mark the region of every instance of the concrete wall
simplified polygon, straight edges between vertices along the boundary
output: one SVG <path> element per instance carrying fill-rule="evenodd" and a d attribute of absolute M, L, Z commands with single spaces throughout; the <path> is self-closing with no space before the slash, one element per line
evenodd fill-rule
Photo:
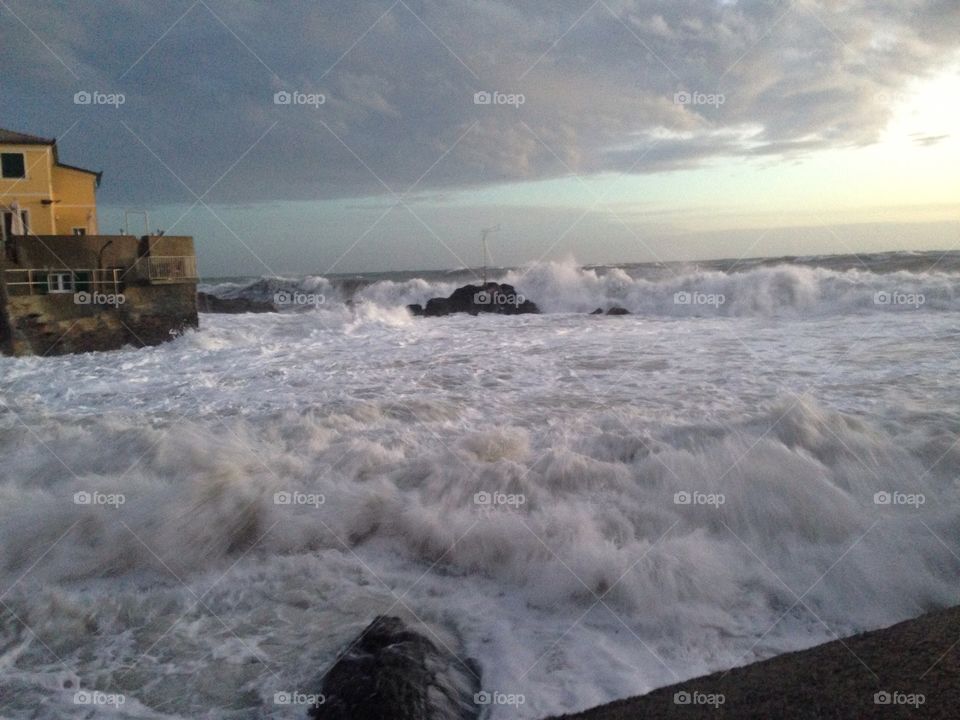
<path fill-rule="evenodd" d="M 121 267 L 133 267 L 138 258 L 150 256 L 195 256 L 193 238 L 189 236 L 154 236 L 110 235 L 83 236 L 61 235 L 39 235 L 35 237 L 19 236 L 12 239 L 16 257 L 15 263 L 8 258 L 0 258 L 0 267 L 12 268 L 86 269 L 98 267 L 98 259 L 102 268 Z M 129 277 L 133 278 L 136 273 L 131 273 Z"/>
<path fill-rule="evenodd" d="M 138 258 L 149 256 L 193 256 L 193 239 L 185 236 L 135 238 L 131 236 L 46 236 L 16 238 L 17 263 L 0 252 L 0 350 L 9 355 L 56 355 L 65 353 L 116 349 L 125 345 L 141 346 L 158 344 L 187 328 L 198 326 L 195 279 L 150 282 L 137 264 Z M 122 297 L 113 297 L 113 286 L 96 288 L 101 297 L 74 293 L 29 294 L 22 286 L 8 285 L 8 269 L 84 270 L 97 268 L 97 256 L 109 240 L 110 244 L 103 250 L 101 268 L 121 267 L 125 273 L 120 290 Z"/>

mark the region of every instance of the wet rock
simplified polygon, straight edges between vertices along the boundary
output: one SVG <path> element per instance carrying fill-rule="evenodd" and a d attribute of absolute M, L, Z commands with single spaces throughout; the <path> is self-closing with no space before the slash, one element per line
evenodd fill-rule
<path fill-rule="evenodd" d="M 410 304 L 406 306 L 408 311 L 414 316 L 419 317 L 424 316 L 424 309 L 422 305 L 418 304 Z"/>
<path fill-rule="evenodd" d="M 591 312 L 590 315 L 601 315 L 605 314 L 603 309 L 598 307 L 598 308 Z"/>
<path fill-rule="evenodd" d="M 611 306 L 606 313 L 608 315 L 614 316 L 631 315 L 630 311 L 622 307 L 618 306 Z"/>
<path fill-rule="evenodd" d="M 448 298 L 433 298 L 427 301 L 423 311 L 424 316 L 432 317 L 464 312 L 474 315 L 482 313 L 510 314 L 535 314 L 541 312 L 536 304 L 517 292 L 512 285 L 490 282 L 485 285 L 475 285 L 471 284 L 457 288 Z"/>
<path fill-rule="evenodd" d="M 483 706 L 474 701 L 479 690 L 479 667 L 472 661 L 462 662 L 426 636 L 412 630 L 399 618 L 379 615 L 347 649 L 325 675 L 322 685 L 323 700 L 309 711 L 309 717 L 316 720 L 475 720 Z"/>

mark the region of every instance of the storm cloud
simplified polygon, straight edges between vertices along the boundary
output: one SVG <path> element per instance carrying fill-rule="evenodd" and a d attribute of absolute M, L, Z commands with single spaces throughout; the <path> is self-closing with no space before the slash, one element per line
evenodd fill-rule
<path fill-rule="evenodd" d="M 895 99 L 910 81 L 936 72 L 955 59 L 960 42 L 960 4 L 952 0 L 797 0 L 793 2 L 678 0 L 573 0 L 501 2 L 468 0 L 404 0 L 377 2 L 232 2 L 205 0 L 52 3 L 35 0 L 0 1 L 2 127 L 62 138 L 64 160 L 110 170 L 103 197 L 109 202 L 191 202 L 250 203 L 444 191 L 509 182 L 608 172 L 648 173 L 693 167 L 726 157 L 791 157 L 829 148 L 865 146 L 876 141 L 891 115 Z M 122 95 L 123 102 L 74 102 L 82 92 Z"/>

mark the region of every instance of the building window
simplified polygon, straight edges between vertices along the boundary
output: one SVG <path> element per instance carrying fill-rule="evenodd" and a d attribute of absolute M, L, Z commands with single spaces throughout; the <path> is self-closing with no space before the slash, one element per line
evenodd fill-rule
<path fill-rule="evenodd" d="M 71 273 L 65 272 L 63 273 L 49 273 L 47 277 L 47 285 L 49 293 L 69 293 L 73 292 L 73 278 Z"/>
<path fill-rule="evenodd" d="M 4 178 L 26 178 L 24 155 L 21 153 L 0 153 L 0 175 Z"/>
<path fill-rule="evenodd" d="M 72 227 L 73 235 L 78 236 L 85 236 L 87 232 L 85 227 Z"/>

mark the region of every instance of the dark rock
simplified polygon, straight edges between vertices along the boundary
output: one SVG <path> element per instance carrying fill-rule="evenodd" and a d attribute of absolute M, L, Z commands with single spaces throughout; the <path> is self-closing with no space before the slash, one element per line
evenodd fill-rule
<path fill-rule="evenodd" d="M 205 292 L 197 292 L 197 307 L 199 312 L 212 313 L 225 313 L 229 314 L 250 313 L 276 312 L 276 309 L 272 303 L 268 302 L 252 300 L 247 298 L 221 298 Z"/>
<path fill-rule="evenodd" d="M 323 700 L 309 711 L 309 717 L 318 720 L 475 720 L 483 706 L 474 701 L 480 689 L 479 670 L 475 662 L 464 663 L 423 635 L 408 628 L 402 619 L 379 615 L 358 637 L 325 675 L 322 687 Z"/>
<path fill-rule="evenodd" d="M 432 317 L 464 312 L 474 315 L 482 313 L 513 314 L 535 314 L 541 312 L 536 304 L 517 293 L 512 285 L 490 282 L 485 285 L 467 285 L 457 288 L 448 298 L 433 298 L 427 301 L 423 314 Z"/>
<path fill-rule="evenodd" d="M 960 699 L 960 654 L 955 650 L 960 631 L 960 607 L 935 612 L 883 629 L 829 642 L 803 651 L 785 653 L 774 658 L 696 678 L 656 690 L 636 698 L 620 700 L 585 712 L 561 716 L 567 720 L 648 720 L 707 719 L 766 720 L 773 717 L 788 720 L 814 720 L 831 719 L 881 720 L 906 718 L 955 720 Z M 700 703 L 689 701 L 699 695 Z"/>
<path fill-rule="evenodd" d="M 630 311 L 622 307 L 618 306 L 611 306 L 607 311 L 607 315 L 615 316 L 630 315 Z"/>
<path fill-rule="evenodd" d="M 603 315 L 604 313 L 603 309 L 602 308 L 598 308 L 596 309 L 589 314 L 591 315 Z"/>
<path fill-rule="evenodd" d="M 408 311 L 414 316 L 419 317 L 424 315 L 424 310 L 421 304 L 410 304 L 406 306 Z"/>

